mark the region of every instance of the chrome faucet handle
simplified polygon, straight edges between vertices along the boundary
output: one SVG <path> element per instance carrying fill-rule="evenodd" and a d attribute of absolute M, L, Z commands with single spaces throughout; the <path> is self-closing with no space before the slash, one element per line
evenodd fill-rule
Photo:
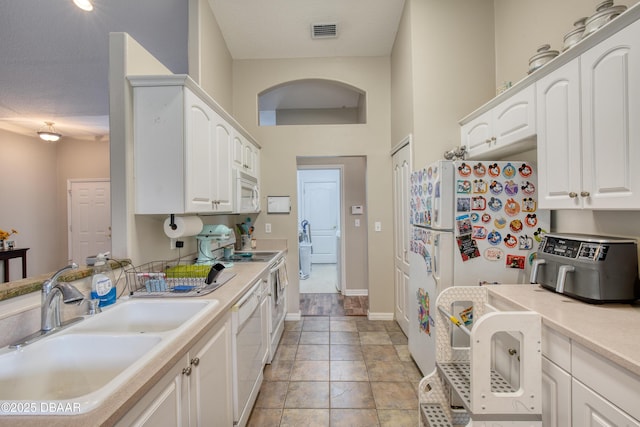
<path fill-rule="evenodd" d="M 88 309 L 87 314 L 91 316 L 102 312 L 102 310 L 100 306 L 99 307 L 100 300 L 98 299 L 88 299 L 90 300 L 86 300 L 88 304 Z"/>

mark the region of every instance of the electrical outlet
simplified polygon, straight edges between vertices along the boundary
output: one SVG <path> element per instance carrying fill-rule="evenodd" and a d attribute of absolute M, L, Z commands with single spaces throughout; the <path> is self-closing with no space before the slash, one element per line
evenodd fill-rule
<path fill-rule="evenodd" d="M 271 233 L 271 223 L 265 223 L 265 233 Z"/>
<path fill-rule="evenodd" d="M 381 222 L 376 222 L 375 221 L 374 226 L 376 232 L 380 232 L 382 228 L 381 226 Z"/>
<path fill-rule="evenodd" d="M 355 219 L 355 227 L 360 227 L 360 219 Z"/>

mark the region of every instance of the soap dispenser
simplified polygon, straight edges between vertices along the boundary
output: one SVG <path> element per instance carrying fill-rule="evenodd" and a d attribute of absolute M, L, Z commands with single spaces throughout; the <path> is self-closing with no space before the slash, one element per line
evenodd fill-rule
<path fill-rule="evenodd" d="M 108 252 L 97 255 L 93 270 L 91 298 L 99 300 L 99 307 L 104 307 L 112 304 L 116 302 L 116 287 L 113 278 L 113 273 L 107 261 Z"/>

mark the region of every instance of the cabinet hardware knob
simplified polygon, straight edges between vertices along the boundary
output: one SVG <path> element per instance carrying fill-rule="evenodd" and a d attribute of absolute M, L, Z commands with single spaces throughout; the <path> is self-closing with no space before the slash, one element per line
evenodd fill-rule
<path fill-rule="evenodd" d="M 491 141 L 495 143 L 497 141 L 496 137 L 491 137 Z"/>
<path fill-rule="evenodd" d="M 581 197 L 590 197 L 590 192 L 586 191 L 582 191 L 580 194 Z"/>
<path fill-rule="evenodd" d="M 190 360 L 192 361 L 190 363 L 195 366 L 198 366 L 200 362 L 199 358 L 197 357 L 194 358 Z"/>
<path fill-rule="evenodd" d="M 490 144 L 491 143 L 491 139 L 489 139 L 491 138 L 487 139 L 486 138 L 485 143 Z"/>
<path fill-rule="evenodd" d="M 517 350 L 512 348 L 509 348 L 508 351 L 509 355 L 512 356 L 516 354 L 517 354 Z"/>
<path fill-rule="evenodd" d="M 182 373 L 183 375 L 190 376 L 192 370 L 190 366 L 183 368 Z"/>
<path fill-rule="evenodd" d="M 570 192 L 569 195 L 570 198 L 576 198 L 578 196 L 576 192 Z"/>

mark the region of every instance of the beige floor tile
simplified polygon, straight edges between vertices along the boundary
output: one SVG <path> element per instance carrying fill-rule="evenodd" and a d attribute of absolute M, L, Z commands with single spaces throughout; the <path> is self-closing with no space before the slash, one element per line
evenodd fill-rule
<path fill-rule="evenodd" d="M 292 366 L 293 368 L 293 360 L 288 360 L 274 359 L 271 364 L 265 366 L 264 371 L 264 381 L 288 381 L 290 377 Z"/>
<path fill-rule="evenodd" d="M 286 408 L 300 409 L 305 408 L 329 408 L 329 382 L 290 382 L 284 406 Z"/>
<path fill-rule="evenodd" d="M 321 332 L 308 332 L 302 331 L 300 339 L 299 344 L 329 344 L 329 331 Z"/>
<path fill-rule="evenodd" d="M 296 355 L 296 360 L 330 360 L 329 355 L 329 345 L 299 345 Z"/>
<path fill-rule="evenodd" d="M 303 332 L 307 331 L 324 332 L 329 332 L 329 318 L 322 318 L 318 319 L 312 318 L 308 318 L 304 320 L 302 330 Z"/>
<path fill-rule="evenodd" d="M 270 381 L 263 381 L 258 397 L 255 404 L 255 408 L 283 408 L 288 389 L 289 382 L 283 381 L 272 382 Z"/>
<path fill-rule="evenodd" d="M 330 332 L 357 332 L 356 322 L 352 321 L 332 320 L 330 322 Z"/>
<path fill-rule="evenodd" d="M 359 332 L 347 332 L 339 331 L 333 332 L 333 330 L 330 334 L 330 344 L 336 344 L 359 345 L 360 341 Z"/>
<path fill-rule="evenodd" d="M 409 351 L 408 346 L 409 345 L 394 345 L 395 348 L 397 353 L 400 360 L 404 362 L 411 361 L 413 360 Z"/>
<path fill-rule="evenodd" d="M 285 321 L 284 326 L 284 330 L 287 331 L 300 331 L 302 330 L 303 320 L 298 320 L 300 321 Z"/>
<path fill-rule="evenodd" d="M 296 345 L 300 342 L 300 337 L 301 331 L 289 330 L 288 331 L 284 331 L 280 343 L 280 345 Z"/>
<path fill-rule="evenodd" d="M 248 421 L 247 427 L 279 427 L 280 425 L 283 409 L 276 409 L 258 408 L 254 408 L 250 417 Z"/>
<path fill-rule="evenodd" d="M 407 382 L 371 382 L 371 388 L 375 398 L 376 408 L 379 409 L 407 409 L 409 410 L 418 408 L 418 399 L 411 383 Z"/>
<path fill-rule="evenodd" d="M 390 363 L 387 361 L 382 361 L 375 360 L 367 362 L 367 370 L 370 381 L 376 381 L 397 382 L 408 381 L 403 365 L 400 362 L 396 363 Z"/>
<path fill-rule="evenodd" d="M 408 344 L 408 340 L 407 338 L 402 331 L 389 331 L 388 333 L 391 340 L 394 345 L 406 345 Z"/>
<path fill-rule="evenodd" d="M 395 348 L 391 345 L 363 345 L 362 350 L 366 362 L 377 360 L 381 360 L 391 362 L 400 362 L 398 355 Z"/>
<path fill-rule="evenodd" d="M 386 330 L 385 326 L 383 321 L 371 321 L 364 319 L 362 320 L 356 321 L 357 328 L 359 332 L 385 332 Z"/>
<path fill-rule="evenodd" d="M 375 409 L 376 405 L 369 382 L 330 382 L 331 398 L 331 408 L 346 408 L 357 409 L 370 408 Z"/>
<path fill-rule="evenodd" d="M 290 379 L 292 381 L 329 381 L 330 378 L 329 373 L 329 361 L 315 361 L 295 360 Z"/>
<path fill-rule="evenodd" d="M 326 427 L 330 426 L 330 413 L 329 409 L 284 409 L 282 417 L 281 427 Z"/>
<path fill-rule="evenodd" d="M 369 381 L 369 377 L 367 372 L 367 368 L 364 361 L 330 361 L 330 381 Z"/>
<path fill-rule="evenodd" d="M 360 361 L 364 360 L 361 346 L 355 345 L 330 345 L 330 360 L 344 360 Z"/>
<path fill-rule="evenodd" d="M 389 336 L 387 332 L 359 332 L 361 345 L 391 345 L 392 343 Z"/>
<path fill-rule="evenodd" d="M 412 382 L 419 382 L 424 377 L 417 366 L 414 361 L 408 361 L 406 362 L 402 362 L 407 379 Z"/>
<path fill-rule="evenodd" d="M 278 348 L 274 357 L 274 360 L 291 360 L 289 361 L 295 360 L 296 355 L 298 347 L 297 345 L 289 345 L 281 343 Z"/>
<path fill-rule="evenodd" d="M 377 411 L 374 409 L 331 409 L 331 427 L 372 427 L 379 426 Z"/>
<path fill-rule="evenodd" d="M 384 326 L 387 331 L 390 332 L 402 332 L 402 330 L 399 325 L 396 321 L 383 321 Z"/>
<path fill-rule="evenodd" d="M 380 427 L 414 427 L 417 425 L 418 417 L 418 411 L 417 408 L 412 410 L 388 410 L 378 409 L 377 411 L 380 424 Z"/>

